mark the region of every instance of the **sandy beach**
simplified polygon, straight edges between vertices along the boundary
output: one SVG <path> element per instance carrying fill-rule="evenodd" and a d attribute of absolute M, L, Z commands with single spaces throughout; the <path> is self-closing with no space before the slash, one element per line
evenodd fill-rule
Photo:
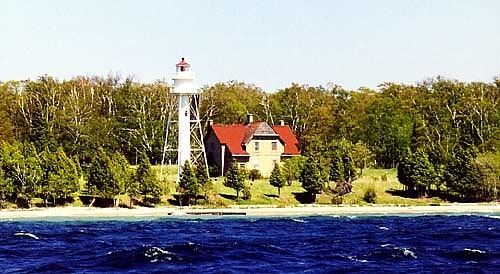
<path fill-rule="evenodd" d="M 271 207 L 263 205 L 261 206 L 234 206 L 227 208 L 208 209 L 187 207 L 159 207 L 155 208 L 139 207 L 131 209 L 123 208 L 104 208 L 70 207 L 42 208 L 19 210 L 0 210 L 0 220 L 24 218 L 33 218 L 40 219 L 48 217 L 59 217 L 78 218 L 101 217 L 105 218 L 140 217 L 186 216 L 213 215 L 235 215 L 258 216 L 290 216 L 313 215 L 373 215 L 396 214 L 472 214 L 476 213 L 483 214 L 500 214 L 500 204 L 495 203 L 493 204 L 453 204 L 437 206 L 392 206 L 384 205 L 362 206 L 333 206 L 309 205 L 290 207 Z"/>

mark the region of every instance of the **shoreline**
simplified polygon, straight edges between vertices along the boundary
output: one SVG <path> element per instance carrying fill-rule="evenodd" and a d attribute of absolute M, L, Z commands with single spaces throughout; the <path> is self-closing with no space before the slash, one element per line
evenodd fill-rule
<path fill-rule="evenodd" d="M 22 209 L 7 209 L 0 210 L 0 221 L 16 219 L 37 219 L 54 217 L 58 217 L 72 219 L 97 217 L 98 218 L 150 217 L 174 217 L 185 216 L 195 218 L 203 215 L 214 216 L 235 215 L 261 217 L 314 216 L 329 215 L 428 215 L 453 214 L 496 214 L 500 215 L 500 204 L 496 203 L 490 203 L 488 204 L 449 204 L 437 206 L 414 206 L 380 205 L 357 206 L 347 205 L 334 206 L 328 205 L 310 205 L 287 207 L 275 207 L 264 205 L 240 206 L 233 206 L 226 208 L 164 207 L 151 208 L 143 207 L 137 207 L 132 209 L 124 208 L 101 208 L 75 207 L 69 206 L 65 207 Z"/>

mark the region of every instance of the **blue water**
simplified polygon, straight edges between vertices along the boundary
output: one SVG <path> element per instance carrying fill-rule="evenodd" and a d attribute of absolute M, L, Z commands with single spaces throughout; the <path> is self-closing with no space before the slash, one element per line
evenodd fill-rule
<path fill-rule="evenodd" d="M 258 218 L 245 217 L 159 218 L 100 219 L 72 219 L 20 220 L 0 221 L 0 272 L 39 273 L 97 272 L 168 273 L 290 273 L 295 272 L 318 273 L 411 273 L 500 273 L 500 217 L 483 215 L 437 216 L 333 216 Z"/>

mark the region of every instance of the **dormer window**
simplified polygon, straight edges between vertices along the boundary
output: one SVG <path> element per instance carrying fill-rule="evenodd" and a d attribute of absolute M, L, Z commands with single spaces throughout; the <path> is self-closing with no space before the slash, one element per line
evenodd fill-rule
<path fill-rule="evenodd" d="M 259 142 L 255 142 L 255 151 L 259 151 Z"/>

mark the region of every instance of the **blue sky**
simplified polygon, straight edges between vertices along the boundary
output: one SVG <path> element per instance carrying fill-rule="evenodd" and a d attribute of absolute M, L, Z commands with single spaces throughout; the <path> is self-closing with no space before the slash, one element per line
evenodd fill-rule
<path fill-rule="evenodd" d="M 491 82 L 494 76 L 500 76 L 500 1 L 436 0 L 388 0 L 384 1 L 338 0 L 304 0 L 192 1 L 44 0 L 1 0 L 0 8 L 0 81 L 30 79 L 47 74 L 62 80 L 81 75 L 99 75 L 118 74 L 124 77 L 131 75 L 138 81 L 147 83 L 170 78 L 180 57 L 185 57 L 197 74 L 197 84 L 201 86 L 233 80 L 251 83 L 269 92 L 289 86 L 292 82 L 314 86 L 335 83 L 349 89 L 356 89 L 362 86 L 372 88 L 383 82 L 392 82 L 413 84 L 438 75 L 457 80 Z"/>

